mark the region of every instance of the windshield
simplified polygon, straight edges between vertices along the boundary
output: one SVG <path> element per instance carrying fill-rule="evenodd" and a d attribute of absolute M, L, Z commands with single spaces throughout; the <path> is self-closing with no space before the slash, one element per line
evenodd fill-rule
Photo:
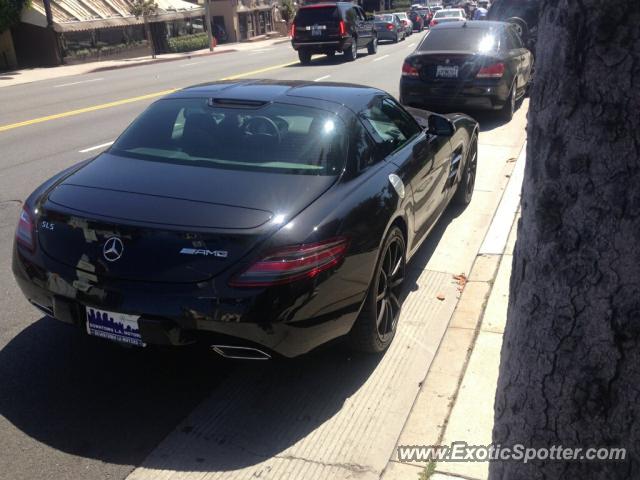
<path fill-rule="evenodd" d="M 496 51 L 499 46 L 497 36 L 492 30 L 481 28 L 456 28 L 454 29 L 447 28 L 443 29 L 433 29 L 425 38 L 418 48 L 418 51 L 464 51 L 481 52 Z"/>
<path fill-rule="evenodd" d="M 210 106 L 208 99 L 174 99 L 161 100 L 150 106 L 125 132 L 114 144 L 109 151 L 114 154 L 138 159 L 216 168 L 314 175 L 338 175 L 344 167 L 347 149 L 347 144 L 344 124 L 334 113 L 307 107 L 274 103 L 253 108 L 239 107 Z"/>

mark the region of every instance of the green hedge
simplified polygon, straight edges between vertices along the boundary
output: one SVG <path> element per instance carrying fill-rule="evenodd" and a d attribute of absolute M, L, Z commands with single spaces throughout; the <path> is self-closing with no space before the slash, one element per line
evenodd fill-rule
<path fill-rule="evenodd" d="M 170 38 L 168 40 L 169 52 L 185 52 L 207 48 L 208 48 L 208 37 L 207 33 L 200 33 L 196 34 Z"/>

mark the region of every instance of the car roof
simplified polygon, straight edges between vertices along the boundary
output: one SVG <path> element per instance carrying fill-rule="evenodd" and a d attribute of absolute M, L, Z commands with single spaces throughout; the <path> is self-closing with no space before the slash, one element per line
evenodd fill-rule
<path fill-rule="evenodd" d="M 343 6 L 354 6 L 354 4 L 350 2 L 320 2 L 316 3 L 311 3 L 303 5 L 298 9 L 307 9 L 327 7 Z"/>
<path fill-rule="evenodd" d="M 386 92 L 372 87 L 354 84 L 325 82 L 300 81 L 258 80 L 236 80 L 232 81 L 221 81 L 195 85 L 177 91 L 164 98 L 211 98 L 269 102 L 296 103 L 309 106 L 310 102 L 336 104 L 343 106 L 354 112 L 358 112 L 365 108 L 373 96 L 388 95 Z"/>
<path fill-rule="evenodd" d="M 501 29 L 505 28 L 509 26 L 509 24 L 505 22 L 493 21 L 475 20 L 467 20 L 469 21 L 460 22 L 442 23 L 431 27 L 431 30 L 454 29 L 461 29 L 465 28 L 470 29 Z"/>

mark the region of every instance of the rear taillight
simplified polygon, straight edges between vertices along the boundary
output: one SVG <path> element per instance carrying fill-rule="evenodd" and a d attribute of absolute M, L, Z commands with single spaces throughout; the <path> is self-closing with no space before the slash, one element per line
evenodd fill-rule
<path fill-rule="evenodd" d="M 430 24 L 430 26 L 436 26 L 438 24 L 437 20 L 432 20 Z"/>
<path fill-rule="evenodd" d="M 403 25 L 403 26 L 407 26 L 408 24 L 409 23 L 405 20 L 401 20 L 401 21 Z"/>
<path fill-rule="evenodd" d="M 229 284 L 234 287 L 262 287 L 286 284 L 300 280 L 314 278 L 320 273 L 338 265 L 342 260 L 347 249 L 348 241 L 342 237 L 337 237 L 326 241 L 283 248 L 267 255 L 236 276 L 232 278 Z"/>
<path fill-rule="evenodd" d="M 346 25 L 344 21 L 342 19 L 339 23 L 339 32 L 340 36 L 345 36 L 346 34 Z"/>
<path fill-rule="evenodd" d="M 481 68 L 476 77 L 479 78 L 500 78 L 503 76 L 505 69 L 504 63 L 498 62 L 491 65 Z"/>
<path fill-rule="evenodd" d="M 419 74 L 418 70 L 414 66 L 407 62 L 404 62 L 403 66 L 402 67 L 402 76 L 409 77 L 414 77 L 414 78 L 419 76 Z"/>
<path fill-rule="evenodd" d="M 395 28 L 393 24 L 387 24 L 386 26 L 387 30 L 391 31 Z"/>
<path fill-rule="evenodd" d="M 292 38 L 295 37 L 296 28 L 295 23 L 292 23 L 290 31 L 290 35 Z"/>
<path fill-rule="evenodd" d="M 16 241 L 24 247 L 33 252 L 35 249 L 35 223 L 33 217 L 25 206 L 23 208 L 20 214 L 18 225 L 16 231 Z"/>

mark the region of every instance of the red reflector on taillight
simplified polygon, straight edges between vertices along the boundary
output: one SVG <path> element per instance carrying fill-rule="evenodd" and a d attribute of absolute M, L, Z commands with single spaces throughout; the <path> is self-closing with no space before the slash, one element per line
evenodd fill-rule
<path fill-rule="evenodd" d="M 290 33 L 290 35 L 292 38 L 295 37 L 296 28 L 295 23 L 292 23 Z"/>
<path fill-rule="evenodd" d="M 414 66 L 407 62 L 404 62 L 402 68 L 402 76 L 414 77 L 418 77 L 419 76 L 419 72 L 418 71 Z"/>
<path fill-rule="evenodd" d="M 234 287 L 262 287 L 285 284 L 300 280 L 313 278 L 322 272 L 336 265 L 342 260 L 347 249 L 348 243 L 347 239 L 340 237 L 321 242 L 294 246 L 281 249 L 269 254 L 255 263 L 238 275 L 232 278 L 229 284 Z"/>
<path fill-rule="evenodd" d="M 339 33 L 341 36 L 345 36 L 346 34 L 346 25 L 344 21 L 342 19 L 339 23 Z"/>
<path fill-rule="evenodd" d="M 503 76 L 505 69 L 504 63 L 499 62 L 488 66 L 481 68 L 477 75 L 477 78 L 500 78 Z"/>
<path fill-rule="evenodd" d="M 24 206 L 20 214 L 18 225 L 16 231 L 16 239 L 19 244 L 31 251 L 35 251 L 35 224 L 32 216 Z"/>
<path fill-rule="evenodd" d="M 387 30 L 391 31 L 394 30 L 394 25 L 392 24 L 387 24 L 386 26 Z"/>

